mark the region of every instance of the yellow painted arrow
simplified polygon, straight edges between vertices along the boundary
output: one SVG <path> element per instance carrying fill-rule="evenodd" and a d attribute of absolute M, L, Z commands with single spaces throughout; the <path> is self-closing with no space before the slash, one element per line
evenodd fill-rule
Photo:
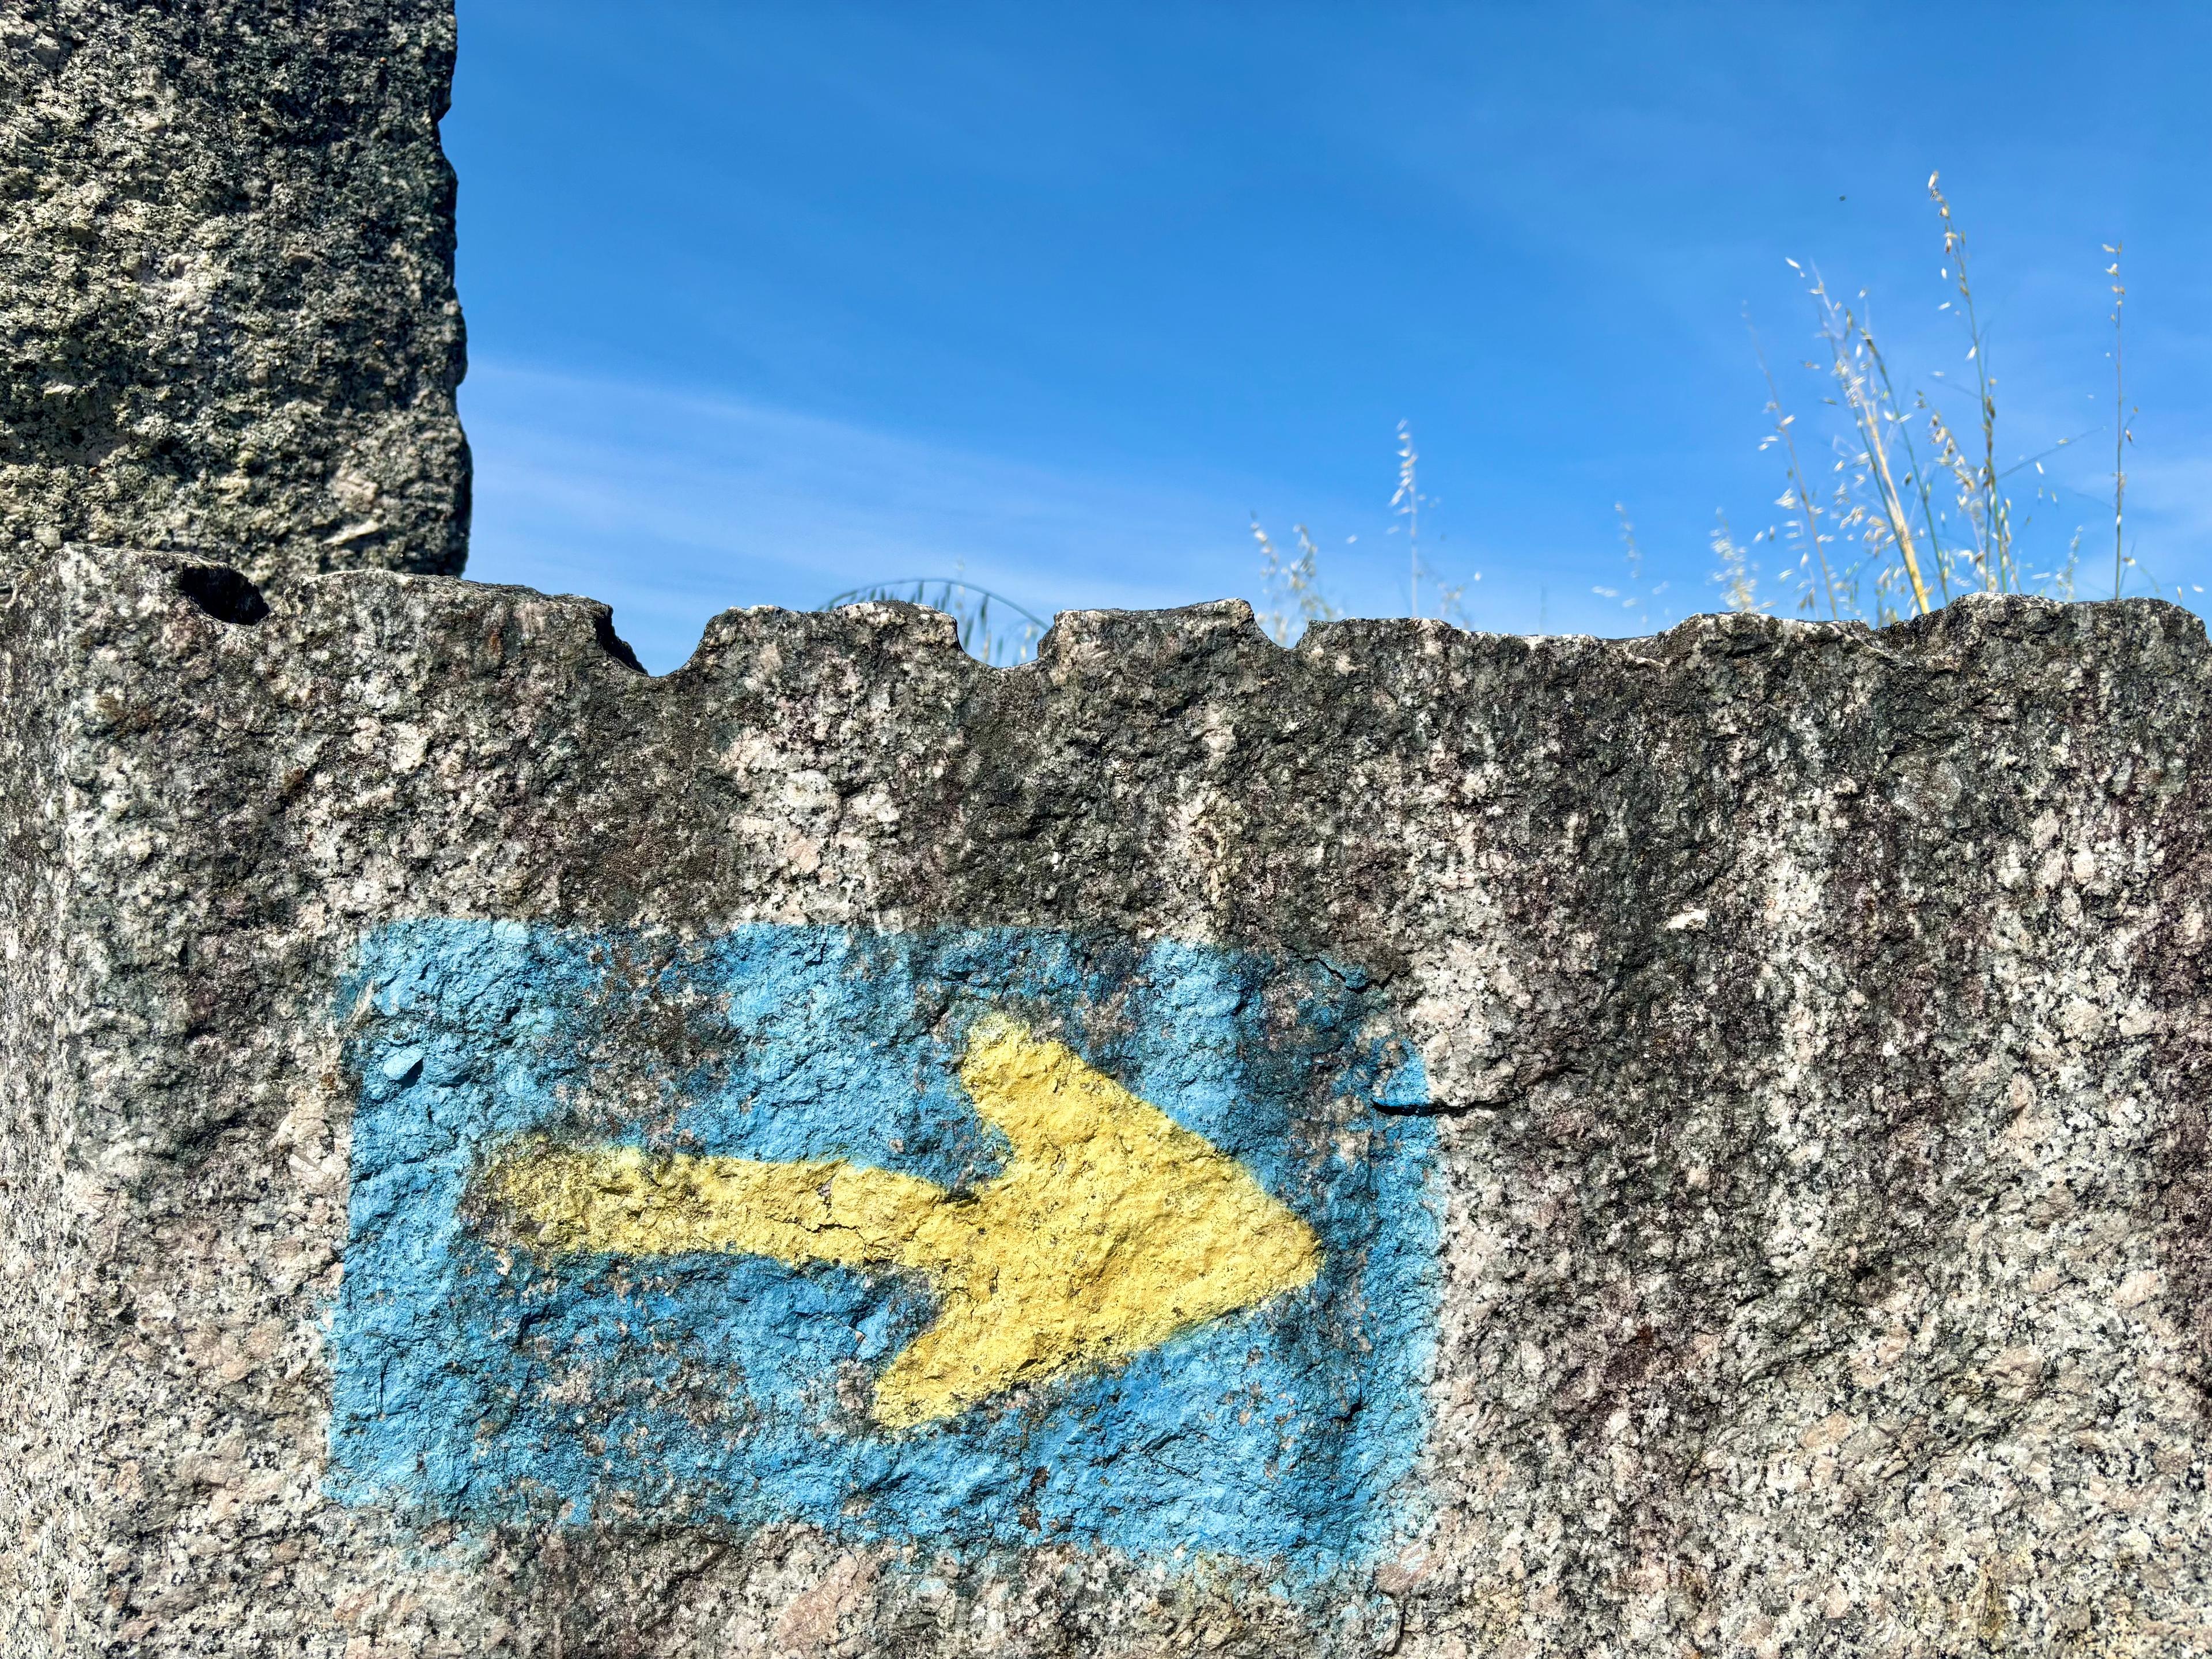
<path fill-rule="evenodd" d="M 494 1192 L 550 1251 L 661 1255 L 710 1250 L 763 1255 L 793 1265 L 817 1261 L 911 1269 L 926 1276 L 940 1306 L 935 1322 L 895 1358 L 878 1380 L 871 1414 L 896 1429 L 946 1419 L 1007 1389 L 1132 1355 L 1188 1329 L 1310 1283 L 1322 1255 L 1312 1229 L 1267 1192 L 1242 1164 L 1091 1066 L 1061 1043 L 1038 1039 L 1012 1020 L 991 1016 L 972 1033 L 960 1075 L 979 1115 L 1005 1133 L 1013 1153 L 999 1176 L 962 1195 L 908 1175 L 834 1160 L 775 1164 L 730 1157 L 651 1154 L 631 1147 L 517 1147 L 491 1170 Z"/>

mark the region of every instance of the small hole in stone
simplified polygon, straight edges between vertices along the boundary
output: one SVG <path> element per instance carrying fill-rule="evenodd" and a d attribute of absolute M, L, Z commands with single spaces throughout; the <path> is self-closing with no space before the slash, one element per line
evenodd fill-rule
<path fill-rule="evenodd" d="M 177 569 L 176 584 L 185 597 L 204 612 L 229 624 L 248 626 L 257 624 L 270 614 L 270 607 L 259 590 L 246 576 L 227 567 L 191 564 Z"/>

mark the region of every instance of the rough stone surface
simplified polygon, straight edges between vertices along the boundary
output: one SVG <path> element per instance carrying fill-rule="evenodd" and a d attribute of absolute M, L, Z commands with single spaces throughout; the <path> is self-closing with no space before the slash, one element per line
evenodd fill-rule
<path fill-rule="evenodd" d="M 453 401 L 463 368 L 463 328 L 453 285 L 454 180 L 438 143 L 455 47 L 451 0 L 320 0 L 290 7 L 244 0 L 24 0 L 0 9 L 0 574 L 74 538 L 204 553 L 264 580 L 360 566 L 458 574 L 465 553 L 470 465 Z"/>
<path fill-rule="evenodd" d="M 0 1181 L 6 1182 L 0 1376 L 0 1649 L 12 1654 L 599 1654 L 2172 1655 L 2212 1649 L 2212 1511 L 2206 1494 L 2207 1243 L 2208 653 L 2202 624 L 2172 606 L 1979 598 L 1888 630 L 1709 617 L 1635 642 L 1473 636 L 1435 623 L 1335 623 L 1279 650 L 1240 606 L 1061 617 L 1031 666 L 995 672 L 962 655 L 945 618 L 905 606 L 726 613 L 678 672 L 637 672 L 597 605 L 432 577 L 339 573 L 268 595 L 171 558 L 69 547 L 41 566 L 0 622 Z M 668 973 L 735 929 L 805 926 L 896 938 L 994 927 L 1153 948 L 1233 949 L 1367 988 L 1420 1051 L 1426 1094 L 1337 1126 L 1341 1164 L 1386 1120 L 1429 1133 L 1437 1284 L 1420 1418 L 1388 1549 L 1303 1578 L 1267 1559 L 1159 1553 L 1024 1528 L 1022 1492 L 981 1488 L 942 1546 L 870 1535 L 866 1516 L 756 1525 L 622 1513 L 443 1517 L 349 1493 L 332 1460 L 356 1124 L 445 1063 L 435 1051 L 362 1064 L 363 951 L 426 921 L 617 938 L 594 1028 L 647 1095 L 696 1074 Z M 1208 1455 L 1164 1434 L 1163 1460 Z"/>

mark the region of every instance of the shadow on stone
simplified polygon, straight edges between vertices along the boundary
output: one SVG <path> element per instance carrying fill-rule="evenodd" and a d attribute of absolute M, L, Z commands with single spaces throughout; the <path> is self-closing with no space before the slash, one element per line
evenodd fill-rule
<path fill-rule="evenodd" d="M 631 646 L 615 631 L 611 611 L 602 610 L 594 620 L 594 633 L 597 642 L 608 657 L 641 674 L 646 672 Z"/>

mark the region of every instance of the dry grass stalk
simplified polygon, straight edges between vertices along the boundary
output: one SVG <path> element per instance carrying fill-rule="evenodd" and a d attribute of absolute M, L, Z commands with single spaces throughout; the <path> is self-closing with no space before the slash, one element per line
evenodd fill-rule
<path fill-rule="evenodd" d="M 1778 389 L 1761 343 L 1747 314 L 1745 320 L 1770 397 L 1766 408 L 1775 428 L 1759 446 L 1762 452 L 1773 444 L 1781 444 L 1787 464 L 1787 486 L 1776 504 L 1788 510 L 1793 508 L 1802 516 L 1785 521 L 1801 546 L 1800 566 L 1807 581 L 1809 594 L 1812 570 L 1817 567 L 1821 592 L 1825 594 L 1832 620 L 1839 617 L 1836 586 L 1826 560 L 1826 544 L 1829 538 L 1820 530 L 1820 501 L 1808 482 L 1796 448 L 1793 429 L 1796 416 L 1784 411 Z"/>
<path fill-rule="evenodd" d="M 1981 550 L 1987 586 L 2005 592 L 2017 585 L 2012 562 L 2010 501 L 2002 495 L 1996 462 L 1996 382 L 1990 368 L 1986 335 L 1979 324 L 1969 275 L 1966 245 L 1940 185 L 1940 173 L 1931 173 L 1926 187 L 1942 222 L 1948 276 L 1950 266 L 1955 264 L 1957 289 L 1970 340 L 1968 360 L 1975 364 L 1984 456 L 1971 479 L 1980 506 L 1978 521 L 1984 529 L 1984 539 Z"/>
<path fill-rule="evenodd" d="M 1299 550 L 1295 557 L 1285 559 L 1254 514 L 1250 531 L 1261 553 L 1263 588 L 1267 604 L 1259 616 L 1264 629 L 1278 644 L 1290 647 L 1310 623 L 1338 620 L 1342 613 L 1319 587 L 1318 550 L 1304 523 L 1293 526 Z"/>
<path fill-rule="evenodd" d="M 1628 575 L 1626 590 L 1600 586 L 1591 588 L 1594 594 L 1619 604 L 1623 609 L 1635 614 L 1639 626 L 1649 629 L 1650 606 L 1670 586 L 1663 581 L 1647 591 L 1644 586 L 1641 570 L 1642 555 L 1633 526 L 1621 502 L 1616 501 L 1613 507 L 1620 522 Z"/>
<path fill-rule="evenodd" d="M 2124 449 L 2133 438 L 2124 398 L 2122 321 L 2126 290 L 2121 278 L 2119 259 L 2124 244 L 2105 245 L 2105 251 L 2113 258 L 2106 270 L 2114 300 L 2112 318 L 2114 331 L 2114 473 L 2113 520 L 2115 541 L 2114 598 L 2120 596 L 2124 575 L 2124 507 L 2125 486 Z"/>
<path fill-rule="evenodd" d="M 1942 278 L 1955 289 L 1938 310 L 1956 312 L 1966 330 L 1978 431 L 1966 438 L 1923 392 L 1901 396 L 1864 308 L 1863 289 L 1850 302 L 1837 299 L 1817 270 L 1791 260 L 1813 301 L 1826 362 L 1806 364 L 1832 381 L 1835 394 L 1826 401 L 1845 416 L 1846 436 L 1838 439 L 1833 489 L 1825 502 L 1811 484 L 1794 428 L 1754 331 L 1753 344 L 1767 387 L 1772 428 L 1759 447 L 1778 447 L 1786 463 L 1786 488 L 1778 504 L 1798 515 L 1784 523 L 1799 551 L 1802 609 L 1890 620 L 1904 607 L 1923 614 L 1964 587 L 2008 592 L 2030 586 L 2072 593 L 2078 562 L 2078 530 L 2061 567 L 2031 575 L 2022 565 L 2020 538 L 2032 520 L 2007 490 L 2007 478 L 2032 466 L 2037 477 L 2033 500 L 2060 500 L 2042 465 L 2049 455 L 2076 441 L 2069 437 L 2007 468 L 1998 465 L 1996 382 L 1971 277 L 1966 239 L 1936 173 L 1927 183 L 1943 233 Z M 2119 328 L 2123 298 L 2117 245 L 2106 250 L 2112 258 L 2116 431 L 2114 495 L 2116 592 L 2129 566 L 2123 532 L 2125 445 L 2131 441 L 2121 377 Z M 1853 538 L 1863 544 L 1864 556 L 1836 568 L 1828 551 Z M 1923 424 L 1929 453 L 1923 458 L 1915 430 Z M 1863 604 L 1861 577 L 1870 571 L 1871 588 Z"/>
<path fill-rule="evenodd" d="M 1793 260 L 1789 262 L 1807 281 L 1819 314 L 1822 336 L 1830 350 L 1832 370 L 1861 447 L 1851 462 L 1874 486 L 1879 520 L 1863 512 L 1856 515 L 1873 550 L 1878 554 L 1884 532 L 1898 556 L 1920 613 L 1932 610 L 1928 586 L 1922 573 L 1916 541 L 1891 458 L 1891 438 L 1905 422 L 1869 328 L 1849 305 L 1835 301 L 1815 269 L 1809 271 Z"/>

